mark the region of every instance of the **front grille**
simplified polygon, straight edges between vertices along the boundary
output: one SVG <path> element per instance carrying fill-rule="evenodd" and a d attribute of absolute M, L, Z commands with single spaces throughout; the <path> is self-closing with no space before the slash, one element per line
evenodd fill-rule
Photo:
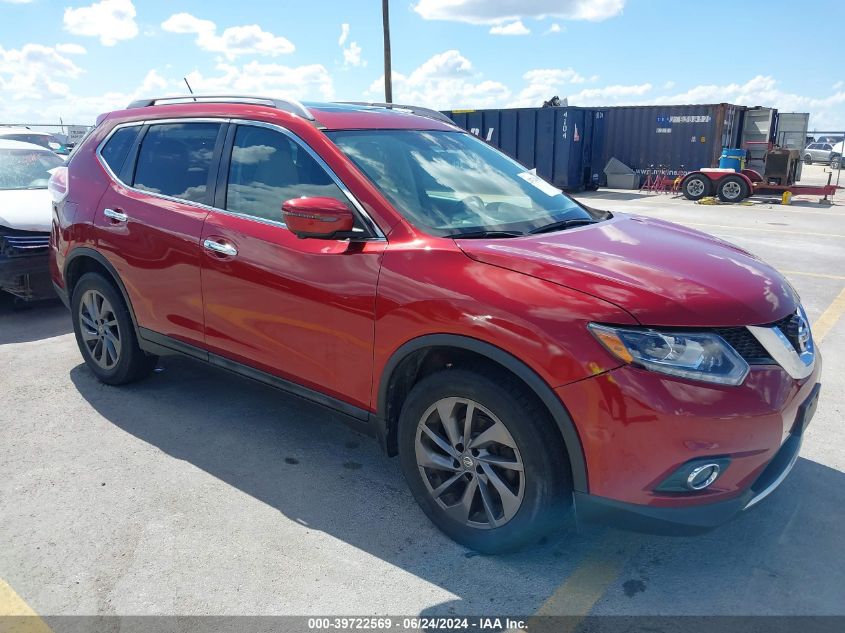
<path fill-rule="evenodd" d="M 50 233 L 46 232 L 24 231 L 12 229 L 0 228 L 0 254 L 7 257 L 11 257 L 35 254 L 48 248 Z"/>
<path fill-rule="evenodd" d="M 765 348 L 746 327 L 736 327 L 732 328 L 717 328 L 716 333 L 726 340 L 743 359 L 751 365 L 762 365 L 777 364 Z M 796 313 L 792 313 L 778 321 L 766 325 L 761 327 L 779 328 L 792 344 L 795 349 L 799 349 L 798 332 L 798 322 L 794 318 Z"/>
<path fill-rule="evenodd" d="M 735 328 L 720 328 L 715 331 L 732 346 L 738 354 L 749 364 L 776 364 L 776 362 L 762 345 L 751 333 L 746 327 L 737 327 Z"/>

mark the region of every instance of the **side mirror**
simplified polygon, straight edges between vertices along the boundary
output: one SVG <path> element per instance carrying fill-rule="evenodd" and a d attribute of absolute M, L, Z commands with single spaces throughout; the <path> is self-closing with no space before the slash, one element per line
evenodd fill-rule
<path fill-rule="evenodd" d="M 284 202 L 282 206 L 282 214 L 287 228 L 300 238 L 335 239 L 342 239 L 350 236 L 354 223 L 354 215 L 346 205 L 336 199 L 328 197 L 305 197 L 291 199 Z"/>

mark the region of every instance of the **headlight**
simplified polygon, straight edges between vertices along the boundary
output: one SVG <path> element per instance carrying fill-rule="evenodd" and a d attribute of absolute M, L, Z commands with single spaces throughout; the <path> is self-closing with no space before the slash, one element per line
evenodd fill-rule
<path fill-rule="evenodd" d="M 749 366 L 726 341 L 716 334 L 703 332 L 697 333 L 663 332 L 647 329 L 634 329 L 608 326 L 590 323 L 588 327 L 594 335 L 610 353 L 622 361 L 654 371 L 689 379 L 727 385 L 738 385 L 743 382 L 749 370 Z"/>

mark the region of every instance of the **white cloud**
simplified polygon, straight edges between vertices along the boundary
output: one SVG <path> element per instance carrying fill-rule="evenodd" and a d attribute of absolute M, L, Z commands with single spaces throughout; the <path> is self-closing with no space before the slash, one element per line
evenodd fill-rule
<path fill-rule="evenodd" d="M 366 61 L 361 58 L 362 49 L 356 42 L 352 41 L 349 46 L 343 49 L 344 63 L 345 66 L 366 66 Z"/>
<path fill-rule="evenodd" d="M 83 72 L 81 68 L 54 48 L 32 43 L 27 43 L 19 49 L 5 49 L 0 46 L 0 103 L 23 102 L 31 99 L 30 107 L 35 111 L 39 111 L 40 103 L 46 100 L 64 98 L 69 92 L 69 87 L 64 81 L 79 77 Z"/>
<path fill-rule="evenodd" d="M 517 96 L 516 100 L 509 105 L 513 107 L 539 107 L 545 101 L 556 95 L 564 98 L 569 91 L 564 87 L 585 83 L 587 79 L 571 68 L 562 69 L 539 69 L 531 70 L 523 74 L 522 78 L 527 84 Z"/>
<path fill-rule="evenodd" d="M 413 8 L 423 19 L 456 21 L 474 24 L 493 24 L 525 18 L 537 18 L 554 17 L 563 19 L 599 21 L 619 15 L 623 10 L 626 0 L 419 0 Z"/>
<path fill-rule="evenodd" d="M 671 81 L 666 81 L 662 88 L 665 90 L 669 90 L 673 89 L 676 85 L 676 83 L 675 82 L 670 80 Z"/>
<path fill-rule="evenodd" d="M 647 102 L 642 99 L 647 94 L 653 90 L 653 85 L 649 83 L 627 85 L 621 84 L 610 85 L 599 88 L 591 88 L 582 90 L 569 96 L 569 103 L 574 106 L 589 106 L 635 104 L 642 104 Z"/>
<path fill-rule="evenodd" d="M 71 43 L 63 43 L 55 45 L 55 49 L 60 53 L 71 55 L 83 55 L 87 54 L 87 50 L 82 46 L 77 44 Z"/>
<path fill-rule="evenodd" d="M 833 90 L 837 91 L 842 89 L 845 88 L 845 81 L 837 81 L 832 87 Z"/>
<path fill-rule="evenodd" d="M 498 107 L 510 97 L 510 91 L 503 83 L 484 79 L 474 71 L 471 62 L 457 50 L 450 50 L 433 56 L 408 75 L 396 72 L 392 73 L 394 102 L 407 103 L 441 109 L 460 107 Z M 384 75 L 373 82 L 366 94 L 376 100 L 383 100 Z"/>
<path fill-rule="evenodd" d="M 362 67 L 367 65 L 366 61 L 361 58 L 362 48 L 356 41 L 351 41 L 348 46 L 344 47 L 349 37 L 350 31 L 350 25 L 344 22 L 341 26 L 341 34 L 338 40 L 338 44 L 342 49 L 345 67 Z"/>
<path fill-rule="evenodd" d="M 77 8 L 66 8 L 64 14 L 64 28 L 70 33 L 83 36 L 98 37 L 103 46 L 114 46 L 118 41 L 132 39 L 138 34 L 138 27 L 135 21 L 136 11 L 131 0 L 102 0 L 89 6 Z"/>
<path fill-rule="evenodd" d="M 513 22 L 502 24 L 497 24 L 491 27 L 489 31 L 490 34 L 499 35 L 526 35 L 530 34 L 530 30 L 523 24 L 521 20 L 517 20 Z"/>
<path fill-rule="evenodd" d="M 669 95 L 662 95 L 654 99 L 654 103 L 661 104 L 688 103 L 695 104 L 718 103 L 724 102 L 750 106 L 761 105 L 778 108 L 782 112 L 809 112 L 811 116 L 811 126 L 819 127 L 830 126 L 841 126 L 845 117 L 845 85 L 833 86 L 833 94 L 823 97 L 809 97 L 782 90 L 772 76 L 759 75 L 744 83 L 699 85 L 681 93 Z"/>
<path fill-rule="evenodd" d="M 196 34 L 196 45 L 205 51 L 219 53 L 230 61 L 241 55 L 256 55 L 275 56 L 292 53 L 296 48 L 287 38 L 264 31 L 258 24 L 228 27 L 218 36 L 216 24 L 212 21 L 198 18 L 189 13 L 181 12 L 171 16 L 160 25 L 166 31 L 182 34 Z"/>
<path fill-rule="evenodd" d="M 542 34 L 545 35 L 554 34 L 562 32 L 564 30 L 559 23 L 554 23 Z"/>
<path fill-rule="evenodd" d="M 287 96 L 303 99 L 331 100 L 335 98 L 333 79 L 327 69 L 322 64 L 312 64 L 294 67 L 277 64 L 267 64 L 253 61 L 241 66 L 223 63 L 216 65 L 219 74 L 207 76 L 196 70 L 188 74 L 187 78 L 196 93 L 204 93 L 216 92 L 267 95 L 280 97 Z"/>

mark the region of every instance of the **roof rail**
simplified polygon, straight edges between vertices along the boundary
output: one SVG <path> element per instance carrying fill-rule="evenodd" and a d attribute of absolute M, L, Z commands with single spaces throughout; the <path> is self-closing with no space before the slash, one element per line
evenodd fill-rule
<path fill-rule="evenodd" d="M 353 102 L 338 102 L 343 104 L 379 107 L 389 109 L 394 109 L 398 111 L 404 111 L 416 115 L 437 120 L 450 125 L 455 125 L 454 121 L 447 116 L 435 110 L 418 106 L 408 105 L 403 105 L 394 103 L 376 102 Z"/>
<path fill-rule="evenodd" d="M 187 103 L 240 103 L 269 106 L 301 117 L 311 121 L 316 120 L 307 107 L 297 100 L 255 96 L 221 95 L 181 95 L 157 98 L 139 99 L 128 104 L 127 109 L 141 108 L 160 105 Z"/>

